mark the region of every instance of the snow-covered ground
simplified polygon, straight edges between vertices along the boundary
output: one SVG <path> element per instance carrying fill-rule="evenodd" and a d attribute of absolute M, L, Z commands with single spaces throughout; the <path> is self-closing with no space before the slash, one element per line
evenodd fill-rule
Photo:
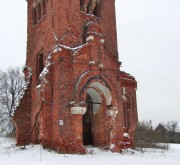
<path fill-rule="evenodd" d="M 41 146 L 37 145 L 29 145 L 25 151 L 15 146 L 15 140 L 6 138 L 0 138 L 0 164 L 3 165 L 70 165 L 74 164 L 83 165 L 90 165 L 94 164 L 101 165 L 131 165 L 129 164 L 136 165 L 180 165 L 180 145 L 176 144 L 171 144 L 169 151 L 157 150 L 151 149 L 150 151 L 149 149 L 143 153 L 138 152 L 133 150 L 125 151 L 121 154 L 116 153 L 112 153 L 109 151 L 103 151 L 97 148 L 88 148 L 89 154 L 85 155 L 70 155 L 58 154 L 53 151 L 43 150 Z"/>

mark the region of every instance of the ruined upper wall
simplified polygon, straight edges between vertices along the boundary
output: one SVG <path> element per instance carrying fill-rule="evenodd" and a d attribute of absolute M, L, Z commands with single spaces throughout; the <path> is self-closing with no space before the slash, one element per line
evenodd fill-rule
<path fill-rule="evenodd" d="M 85 39 L 84 36 L 87 24 L 91 21 L 95 22 L 95 23 L 100 29 L 100 33 L 104 36 L 105 42 L 105 48 L 110 52 L 111 52 L 115 59 L 118 59 L 117 50 L 117 36 L 116 32 L 115 9 L 115 0 L 97 0 L 100 4 L 98 9 L 99 15 L 97 16 L 92 13 L 88 13 L 82 9 L 81 0 L 28 0 L 28 34 L 27 57 L 27 62 L 31 58 L 35 56 L 38 52 L 42 50 L 46 54 L 56 43 L 56 38 L 59 43 L 67 46 L 74 47 L 83 44 Z M 41 13 L 40 19 L 39 17 L 39 13 Z M 39 3 L 41 7 L 39 10 Z M 85 0 L 86 2 L 89 0 Z M 36 19 L 36 21 L 33 20 Z"/>

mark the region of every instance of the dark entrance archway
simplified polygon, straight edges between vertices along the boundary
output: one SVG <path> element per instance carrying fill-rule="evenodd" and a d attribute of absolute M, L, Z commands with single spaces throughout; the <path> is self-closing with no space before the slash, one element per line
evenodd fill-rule
<path fill-rule="evenodd" d="M 106 113 L 106 106 L 111 104 L 112 100 L 112 96 L 110 90 L 99 82 L 95 82 L 91 84 L 90 84 L 87 89 L 86 92 L 86 99 L 87 107 L 86 112 L 83 116 L 83 144 L 85 145 L 102 146 L 104 142 L 102 139 L 102 136 L 104 132 L 106 129 L 104 128 L 104 124 Z"/>
<path fill-rule="evenodd" d="M 86 100 L 87 104 L 87 108 L 86 112 L 83 117 L 83 144 L 86 145 L 93 145 L 93 129 L 94 131 L 93 127 L 94 129 L 93 116 L 93 105 L 91 96 L 88 93 L 87 96 Z"/>

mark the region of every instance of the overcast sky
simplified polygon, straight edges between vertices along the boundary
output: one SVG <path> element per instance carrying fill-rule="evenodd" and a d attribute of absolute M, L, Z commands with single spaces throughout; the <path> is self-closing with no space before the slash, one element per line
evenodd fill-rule
<path fill-rule="evenodd" d="M 117 25 L 119 52 L 119 60 L 123 62 L 123 64 L 121 69 L 135 76 L 138 83 L 137 97 L 139 117 L 139 120 L 152 120 L 153 123 L 164 122 L 174 120 L 180 122 L 180 52 L 180 0 L 116 0 Z M 0 9 L 0 19 L 1 23 L 0 30 L 0 69 L 4 70 L 8 68 L 8 66 L 20 66 L 25 65 L 27 28 L 26 25 L 26 4 L 25 0 L 7 0 L 1 2 Z"/>

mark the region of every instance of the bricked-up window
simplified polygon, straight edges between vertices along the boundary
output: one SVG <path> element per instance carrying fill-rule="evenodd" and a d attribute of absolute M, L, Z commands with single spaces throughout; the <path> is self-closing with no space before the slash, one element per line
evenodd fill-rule
<path fill-rule="evenodd" d="M 39 76 L 41 72 L 42 72 L 44 67 L 43 60 L 43 53 L 38 53 L 36 61 L 36 76 L 37 84 L 39 84 L 40 83 Z"/>
<path fill-rule="evenodd" d="M 33 8 L 32 12 L 33 14 L 32 13 L 33 17 L 33 24 L 35 25 L 37 21 L 37 17 L 36 8 Z"/>
<path fill-rule="evenodd" d="M 41 5 L 42 4 L 38 3 L 38 18 L 40 21 L 41 17 Z"/>

